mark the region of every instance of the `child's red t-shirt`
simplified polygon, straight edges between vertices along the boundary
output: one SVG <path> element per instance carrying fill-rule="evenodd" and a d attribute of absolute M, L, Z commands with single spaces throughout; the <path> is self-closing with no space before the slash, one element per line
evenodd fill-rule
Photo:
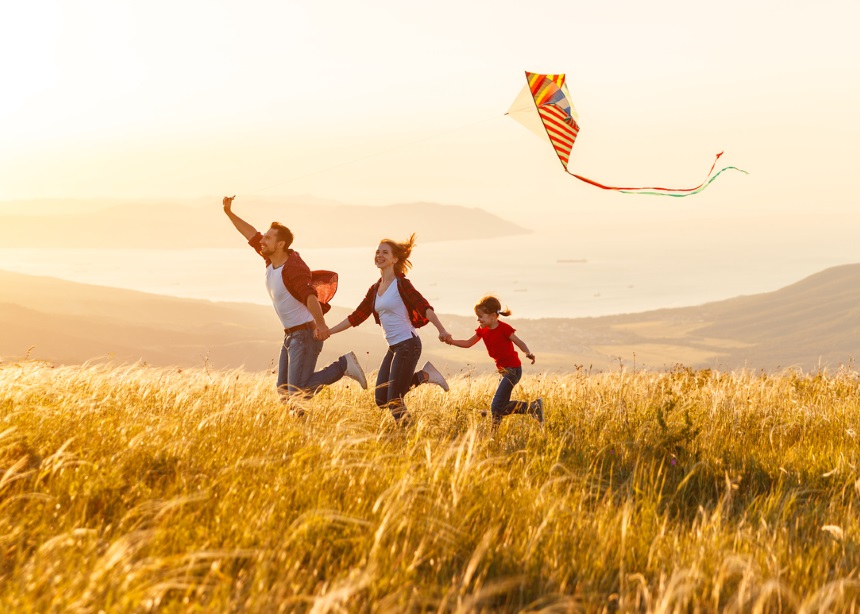
<path fill-rule="evenodd" d="M 521 362 L 512 342 L 509 338 L 516 330 L 505 322 L 499 321 L 495 329 L 480 327 L 475 330 L 476 335 L 483 340 L 485 344 L 490 357 L 494 359 L 498 369 L 521 367 Z"/>

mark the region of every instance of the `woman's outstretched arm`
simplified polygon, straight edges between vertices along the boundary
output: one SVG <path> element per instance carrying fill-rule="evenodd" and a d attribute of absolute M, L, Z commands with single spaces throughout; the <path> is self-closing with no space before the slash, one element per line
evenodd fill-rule
<path fill-rule="evenodd" d="M 343 331 L 353 326 L 352 325 L 347 317 L 340 322 L 334 326 L 329 328 L 328 332 L 332 335 Z"/>
<path fill-rule="evenodd" d="M 439 333 L 438 337 L 440 341 L 445 341 L 452 336 L 447 331 L 432 308 L 428 308 L 425 312 L 425 316 L 437 329 Z"/>

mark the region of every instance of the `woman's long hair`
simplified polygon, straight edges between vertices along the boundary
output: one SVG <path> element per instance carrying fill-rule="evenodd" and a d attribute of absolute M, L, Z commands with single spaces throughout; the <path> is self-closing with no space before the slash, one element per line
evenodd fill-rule
<path fill-rule="evenodd" d="M 416 236 L 414 232 L 406 242 L 399 242 L 389 239 L 383 239 L 379 242 L 389 245 L 392 251 L 393 256 L 399 260 L 393 266 L 396 275 L 404 275 L 412 268 L 412 264 L 409 259 L 411 252 L 415 245 Z"/>

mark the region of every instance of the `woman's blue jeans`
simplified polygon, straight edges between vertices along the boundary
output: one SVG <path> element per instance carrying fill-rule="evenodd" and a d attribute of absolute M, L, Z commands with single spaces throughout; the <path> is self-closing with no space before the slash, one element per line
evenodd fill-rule
<path fill-rule="evenodd" d="M 422 349 L 420 337 L 413 337 L 389 347 L 387 352 L 380 366 L 376 381 L 375 398 L 376 404 L 382 408 L 388 408 L 397 421 L 406 414 L 406 408 L 402 398 L 409 389 L 423 383 L 423 378 L 415 371 Z"/>

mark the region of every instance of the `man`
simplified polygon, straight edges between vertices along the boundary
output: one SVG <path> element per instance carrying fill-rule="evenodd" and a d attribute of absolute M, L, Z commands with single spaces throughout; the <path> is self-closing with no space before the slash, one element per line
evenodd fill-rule
<path fill-rule="evenodd" d="M 325 339 L 331 336 L 323 314 L 331 307 L 326 303 L 321 303 L 312 281 L 312 273 L 298 253 L 290 248 L 294 237 L 288 228 L 276 222 L 263 234 L 232 212 L 232 202 L 235 197 L 223 197 L 223 207 L 226 214 L 236 228 L 266 261 L 266 286 L 276 312 L 282 323 L 285 335 L 280 352 L 277 387 L 283 401 L 287 400 L 289 395 L 300 394 L 309 398 L 324 386 L 336 382 L 345 375 L 355 380 L 366 390 L 367 385 L 365 376 L 354 353 L 350 352 L 319 371 L 314 370 Z"/>

